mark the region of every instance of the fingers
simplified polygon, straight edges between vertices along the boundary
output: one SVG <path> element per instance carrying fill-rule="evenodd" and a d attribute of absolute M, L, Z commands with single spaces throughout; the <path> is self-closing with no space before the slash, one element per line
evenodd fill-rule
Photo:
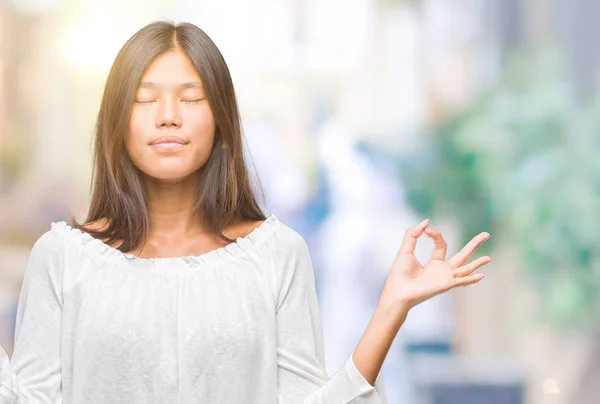
<path fill-rule="evenodd" d="M 454 270 L 454 277 L 463 277 L 469 275 L 482 266 L 491 262 L 492 260 L 490 256 L 485 256 L 479 258 L 468 264 L 460 267 Z"/>
<path fill-rule="evenodd" d="M 464 286 L 476 283 L 485 277 L 483 274 L 479 273 L 477 274 L 476 274 L 455 279 L 455 286 Z"/>
<path fill-rule="evenodd" d="M 481 244 L 490 237 L 489 233 L 483 232 L 478 235 L 469 241 L 462 250 L 449 259 L 448 259 L 447 263 L 453 268 L 457 268 L 465 264 Z"/>
<path fill-rule="evenodd" d="M 417 240 L 422 234 L 424 229 L 426 228 L 429 223 L 429 219 L 426 219 L 417 225 L 407 229 L 405 233 L 398 253 L 399 255 L 406 254 L 413 254 L 416 246 Z"/>
<path fill-rule="evenodd" d="M 455 286 L 464 286 L 469 285 L 475 283 L 479 281 L 486 276 L 480 273 L 476 274 L 472 274 L 475 270 L 482 266 L 491 262 L 492 260 L 490 256 L 485 256 L 475 260 L 467 265 L 461 267 L 454 271 L 455 281 Z"/>
<path fill-rule="evenodd" d="M 433 240 L 434 244 L 434 248 L 431 257 L 432 260 L 440 260 L 444 261 L 446 256 L 447 248 L 447 244 L 444 238 L 439 230 L 428 228 L 424 229 L 425 234 Z"/>

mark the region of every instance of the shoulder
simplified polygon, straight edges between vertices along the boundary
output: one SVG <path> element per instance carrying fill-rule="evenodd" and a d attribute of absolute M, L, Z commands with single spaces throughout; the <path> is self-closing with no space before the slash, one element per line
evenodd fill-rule
<path fill-rule="evenodd" d="M 81 225 L 81 229 L 85 231 L 89 231 L 96 232 L 105 230 L 108 226 L 110 221 L 106 218 L 101 218 L 99 219 L 91 222 L 85 223 Z"/>
<path fill-rule="evenodd" d="M 51 227 L 35 240 L 31 249 L 27 263 L 26 273 L 30 276 L 33 274 L 44 274 L 50 271 L 54 272 L 56 270 L 60 271 L 63 266 L 69 245 L 68 238 L 68 234 L 69 228 L 66 222 L 52 222 Z"/>
<path fill-rule="evenodd" d="M 284 223 L 281 223 L 273 233 L 273 238 L 274 240 L 280 248 L 287 249 L 295 250 L 308 248 L 306 242 L 304 238 L 300 233 L 290 226 Z"/>
<path fill-rule="evenodd" d="M 311 261 L 311 258 L 308 245 L 305 239 L 300 233 L 290 226 L 281 222 L 274 230 L 271 235 L 270 239 L 271 248 L 275 261 L 280 265 L 292 264 L 292 266 L 297 264 L 300 262 L 306 262 Z"/>
<path fill-rule="evenodd" d="M 21 291 L 21 295 L 24 300 L 29 293 L 33 293 L 37 297 L 44 298 L 50 296 L 50 292 L 62 302 L 62 293 L 65 277 L 65 272 L 67 265 L 70 242 L 70 233 L 71 229 L 65 221 L 52 222 L 49 230 L 45 231 L 34 243 L 28 257 L 23 275 Z"/>
<path fill-rule="evenodd" d="M 60 221 L 62 222 L 52 222 L 49 230 L 46 231 L 40 236 L 35 241 L 32 248 L 32 254 L 49 254 L 54 255 L 63 252 L 67 244 L 67 233 L 69 227 L 66 222 Z"/>
<path fill-rule="evenodd" d="M 56 253 L 63 252 L 71 247 L 77 250 L 79 249 L 74 247 L 81 247 L 91 242 L 97 240 L 88 231 L 103 231 L 109 222 L 107 220 L 102 219 L 95 221 L 82 224 L 75 223 L 71 224 L 64 220 L 60 221 L 52 222 L 49 230 L 44 233 L 36 242 L 34 246 L 34 252 Z"/>
<path fill-rule="evenodd" d="M 89 222 L 83 224 L 79 226 L 79 230 L 84 233 L 86 233 L 92 238 L 94 238 L 94 234 L 98 232 L 103 232 L 109 227 L 110 221 L 108 218 L 99 218 L 99 219 Z M 121 243 L 120 239 L 112 243 L 108 243 L 109 239 L 107 238 L 99 238 L 98 240 L 103 243 L 113 248 L 117 248 Z"/>
<path fill-rule="evenodd" d="M 234 224 L 227 227 L 223 233 L 228 237 L 233 239 L 237 239 L 239 237 L 246 237 L 256 229 L 262 226 L 266 220 L 259 220 L 255 221 L 251 219 L 250 221 L 246 221 Z"/>

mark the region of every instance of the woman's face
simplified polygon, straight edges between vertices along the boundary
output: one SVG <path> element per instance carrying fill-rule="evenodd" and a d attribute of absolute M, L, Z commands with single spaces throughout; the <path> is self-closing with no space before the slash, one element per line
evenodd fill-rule
<path fill-rule="evenodd" d="M 137 90 L 129 124 L 129 129 L 125 139 L 126 150 L 134 165 L 149 177 L 162 180 L 180 180 L 194 173 L 204 165 L 211 153 L 215 132 L 215 122 L 199 75 L 187 55 L 182 50 L 172 50 L 156 58 L 149 66 L 142 78 Z"/>

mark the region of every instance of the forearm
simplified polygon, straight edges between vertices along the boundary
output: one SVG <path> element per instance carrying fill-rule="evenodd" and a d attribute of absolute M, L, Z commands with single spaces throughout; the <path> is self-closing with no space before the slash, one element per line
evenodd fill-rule
<path fill-rule="evenodd" d="M 380 299 L 371 319 L 353 354 L 353 359 L 356 366 L 360 372 L 371 385 L 374 385 L 388 352 L 399 330 L 406 318 L 408 311 L 398 303 Z"/>

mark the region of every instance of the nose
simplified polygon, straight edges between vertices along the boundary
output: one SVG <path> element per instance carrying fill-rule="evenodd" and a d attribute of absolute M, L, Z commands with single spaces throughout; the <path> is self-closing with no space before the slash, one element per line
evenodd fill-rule
<path fill-rule="evenodd" d="M 159 100 L 156 118 L 156 127 L 181 127 L 181 115 L 180 110 L 177 99 L 172 97 L 165 97 Z"/>

